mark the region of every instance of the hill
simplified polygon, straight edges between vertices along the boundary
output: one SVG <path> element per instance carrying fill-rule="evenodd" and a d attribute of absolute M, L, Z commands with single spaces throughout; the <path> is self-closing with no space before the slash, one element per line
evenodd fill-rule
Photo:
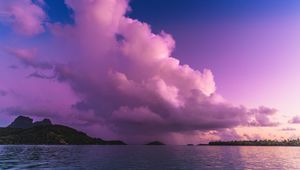
<path fill-rule="evenodd" d="M 82 132 L 72 128 L 66 126 L 60 125 L 53 125 L 49 119 L 44 119 L 43 121 L 39 121 L 32 124 L 32 119 L 24 116 L 19 116 L 15 121 L 5 128 L 0 128 L 0 144 L 40 144 L 59 145 L 63 145 L 67 144 L 72 145 L 127 145 L 121 141 L 107 141 L 97 138 L 93 138 Z"/>

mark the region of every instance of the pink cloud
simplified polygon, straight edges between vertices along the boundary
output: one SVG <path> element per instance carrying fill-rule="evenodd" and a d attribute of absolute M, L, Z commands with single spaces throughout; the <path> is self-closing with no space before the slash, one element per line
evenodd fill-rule
<path fill-rule="evenodd" d="M 33 61 L 34 63 L 34 59 L 36 56 L 36 49 L 32 49 L 18 48 L 6 48 L 5 50 L 10 54 L 13 56 L 17 57 L 18 59 L 28 65 L 32 65 Z"/>
<path fill-rule="evenodd" d="M 255 115 L 255 120 L 254 120 L 249 123 L 253 126 L 275 126 L 279 125 L 279 122 L 277 122 L 271 121 L 269 117 L 275 114 L 276 114 L 277 110 L 272 108 L 269 108 L 262 106 L 256 109 L 251 109 L 252 114 Z"/>
<path fill-rule="evenodd" d="M 24 0 L 20 1 L 16 0 L 11 0 L 7 1 L 1 1 L 0 4 L 0 21 L 3 21 L 12 25 L 13 29 L 20 34 L 29 36 L 41 33 L 45 31 L 43 25 L 43 21 L 45 20 L 46 16 L 44 11 L 30 0 Z"/>
<path fill-rule="evenodd" d="M 21 61 L 25 66 L 30 66 L 35 68 L 44 69 L 52 69 L 52 65 L 51 64 L 46 62 L 42 62 L 37 59 L 37 49 L 35 48 L 30 49 L 24 48 L 4 48 L 4 52 L 5 51 L 11 56 L 15 57 Z"/>
<path fill-rule="evenodd" d="M 200 131 L 206 132 L 212 130 L 218 131 L 217 136 L 236 139 L 237 135 L 234 131 L 226 130 L 234 127 L 251 125 L 260 126 L 277 126 L 271 119 L 276 110 L 265 107 L 254 109 L 249 109 L 243 106 L 236 106 L 226 101 L 217 91 L 212 71 L 206 68 L 202 71 L 196 70 L 187 65 L 181 64 L 179 60 L 171 56 L 175 46 L 175 42 L 171 35 L 164 32 L 157 34 L 152 33 L 149 25 L 125 16 L 126 12 L 129 8 L 127 0 L 99 0 L 97 1 L 66 1 L 67 5 L 74 10 L 75 25 L 48 24 L 48 25 L 56 44 L 47 41 L 42 44 L 47 50 L 39 49 L 35 52 L 29 50 L 11 49 L 8 54 L 15 56 L 24 64 L 34 70 L 30 79 L 25 80 L 23 96 L 17 99 L 13 97 L 11 105 L 16 103 L 18 111 L 39 116 L 51 114 L 59 116 L 58 121 L 72 122 L 74 126 L 84 127 L 93 133 L 97 130 L 88 127 L 97 127 L 105 126 L 109 133 L 102 133 L 107 135 L 128 138 L 144 139 L 149 137 L 160 138 L 165 135 L 170 136 L 175 133 L 184 134 L 194 133 Z M 37 53 L 47 58 L 51 58 L 51 52 L 58 52 L 56 56 L 57 61 L 52 63 L 40 61 L 40 57 L 35 57 Z M 51 65 L 50 69 L 42 69 L 41 64 Z M 53 72 L 52 76 L 42 76 L 49 70 Z M 41 102 L 35 102 L 42 98 L 46 99 Z M 65 48 L 57 48 L 57 44 L 61 45 Z M 37 91 L 39 86 L 44 87 Z M 36 95 L 40 97 L 33 100 Z M 59 99 L 62 95 L 65 99 Z M 116 37 L 121 36 L 121 40 Z"/>
<path fill-rule="evenodd" d="M 300 117 L 299 116 L 295 116 L 290 120 L 289 119 L 288 123 L 295 124 L 300 124 Z"/>

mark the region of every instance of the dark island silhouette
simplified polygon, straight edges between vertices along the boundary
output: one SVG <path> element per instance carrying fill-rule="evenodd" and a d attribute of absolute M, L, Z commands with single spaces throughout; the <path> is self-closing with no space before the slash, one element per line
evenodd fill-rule
<path fill-rule="evenodd" d="M 165 145 L 165 144 L 159 141 L 153 141 L 146 144 L 147 145 Z"/>
<path fill-rule="evenodd" d="M 122 141 L 117 140 L 115 141 L 106 141 L 99 138 L 93 138 L 82 132 L 72 128 L 66 126 L 60 125 L 54 125 L 49 119 L 45 119 L 41 121 L 33 122 L 33 119 L 23 116 L 18 116 L 8 127 L 0 128 L 0 144 L 4 145 L 11 144 L 19 144 L 40 145 L 44 144 L 51 145 L 108 145 L 127 145 Z"/>
<path fill-rule="evenodd" d="M 251 140 L 233 141 L 217 141 L 209 142 L 209 145 L 217 145 L 240 146 L 300 146 L 300 139 L 296 139 L 294 140 L 284 140 L 280 141 L 276 140 Z"/>

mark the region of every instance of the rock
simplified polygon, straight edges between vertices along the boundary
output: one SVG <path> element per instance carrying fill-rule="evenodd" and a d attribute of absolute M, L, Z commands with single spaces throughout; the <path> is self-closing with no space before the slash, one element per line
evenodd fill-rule
<path fill-rule="evenodd" d="M 151 142 L 146 144 L 147 145 L 165 145 L 165 144 L 159 141 L 155 141 Z"/>
<path fill-rule="evenodd" d="M 19 116 L 7 127 L 12 128 L 29 128 L 33 126 L 33 119 L 32 119 L 28 117 L 23 116 Z"/>
<path fill-rule="evenodd" d="M 197 146 L 205 146 L 209 144 L 203 144 L 199 143 L 201 144 L 197 144 Z"/>
<path fill-rule="evenodd" d="M 41 121 L 34 122 L 34 124 L 32 125 L 37 126 L 41 126 L 52 125 L 52 122 L 48 119 L 44 119 Z"/>
<path fill-rule="evenodd" d="M 112 141 L 105 141 L 105 144 L 108 145 L 128 145 L 122 141 L 118 140 L 114 140 Z"/>
<path fill-rule="evenodd" d="M 33 119 L 32 119 L 28 117 L 23 116 L 19 116 L 7 127 L 12 128 L 20 128 L 24 129 L 25 128 L 30 128 L 34 126 L 39 126 L 52 125 L 51 121 L 48 119 L 44 119 L 41 121 L 37 121 L 33 123 Z"/>

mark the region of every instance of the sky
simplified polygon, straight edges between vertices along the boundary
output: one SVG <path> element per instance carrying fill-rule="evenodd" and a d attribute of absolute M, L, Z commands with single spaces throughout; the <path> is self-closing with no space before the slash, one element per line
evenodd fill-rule
<path fill-rule="evenodd" d="M 6 126 L 18 115 L 26 115 L 35 119 L 48 118 L 58 124 L 64 124 L 82 130 L 90 135 L 110 139 L 121 139 L 131 143 L 141 143 L 151 140 L 160 140 L 171 144 L 200 143 L 215 140 L 290 139 L 299 137 L 300 111 L 298 104 L 300 93 L 299 61 L 300 49 L 300 2 L 296 0 L 250 0 L 243 1 L 235 0 L 222 1 L 212 0 L 175 0 L 171 1 L 150 0 L 93 0 L 89 1 L 59 0 L 13 0 L 0 2 L 0 126 Z"/>

